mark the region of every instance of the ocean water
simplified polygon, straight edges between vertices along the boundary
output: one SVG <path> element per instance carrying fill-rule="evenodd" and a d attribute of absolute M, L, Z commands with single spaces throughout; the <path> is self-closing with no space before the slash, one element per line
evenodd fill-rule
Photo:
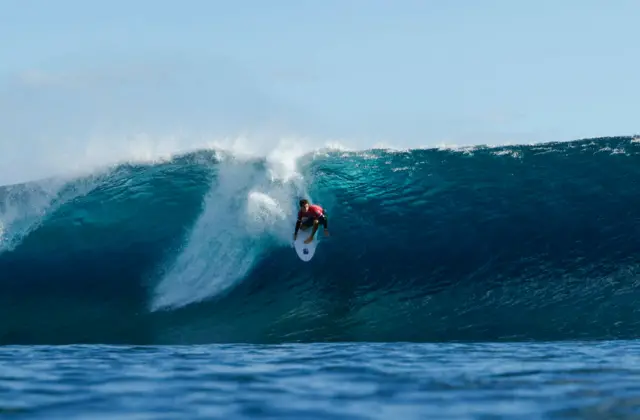
<path fill-rule="evenodd" d="M 344 419 L 535 418 L 637 418 L 640 414 L 640 345 L 636 342 L 617 341 L 613 342 L 427 344 L 405 343 L 332 343 L 265 345 L 119 346 L 83 345 L 57 346 L 10 346 L 0 349 L 0 416 L 9 418 L 184 419 L 189 418 Z"/>
<path fill-rule="evenodd" d="M 630 136 L 533 145 L 405 150 L 320 150 L 290 159 L 276 153 L 264 158 L 243 157 L 220 150 L 199 150 L 156 162 L 117 164 L 87 174 L 0 187 L 0 416 L 56 418 L 490 418 L 497 417 L 620 418 L 637 416 L 636 368 L 640 315 L 637 308 L 640 188 L 640 143 Z M 316 256 L 309 264 L 299 261 L 290 245 L 298 200 L 301 196 L 323 205 L 330 215 L 330 237 L 321 236 Z"/>

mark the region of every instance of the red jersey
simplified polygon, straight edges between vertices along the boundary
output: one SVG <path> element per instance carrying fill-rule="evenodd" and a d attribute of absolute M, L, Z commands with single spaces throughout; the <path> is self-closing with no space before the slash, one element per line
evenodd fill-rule
<path fill-rule="evenodd" d="M 298 220 L 301 220 L 303 218 L 314 218 L 312 219 L 318 218 L 323 215 L 324 212 L 322 207 L 318 206 L 319 205 L 311 204 L 313 205 L 309 205 L 308 211 L 304 211 L 300 210 L 298 213 Z"/>

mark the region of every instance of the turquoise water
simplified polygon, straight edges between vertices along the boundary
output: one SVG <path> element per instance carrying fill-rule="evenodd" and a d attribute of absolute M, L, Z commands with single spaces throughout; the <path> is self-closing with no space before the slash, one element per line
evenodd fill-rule
<path fill-rule="evenodd" d="M 158 163 L 117 165 L 83 177 L 0 187 L 0 221 L 4 228 L 0 245 L 0 344 L 173 344 L 325 342 L 397 342 L 606 340 L 639 338 L 638 296 L 640 235 L 640 141 L 622 137 L 547 144 L 453 150 L 411 150 L 317 151 L 288 162 L 240 158 L 213 151 L 198 151 Z M 291 246 L 298 198 L 309 197 L 329 212 L 331 237 L 321 237 L 313 262 L 301 263 Z M 354 224 L 362 228 L 357 237 L 350 234 Z"/>
<path fill-rule="evenodd" d="M 640 343 L 633 341 L 606 342 L 447 344 L 322 344 L 161 346 L 157 347 L 77 345 L 73 346 L 8 346 L 0 349 L 0 418 L 79 419 L 360 419 L 591 418 L 638 418 L 640 412 Z"/>

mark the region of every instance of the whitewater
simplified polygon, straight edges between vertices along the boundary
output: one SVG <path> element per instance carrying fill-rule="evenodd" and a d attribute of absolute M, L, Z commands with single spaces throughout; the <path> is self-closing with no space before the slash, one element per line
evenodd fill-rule
<path fill-rule="evenodd" d="M 636 308 L 638 273 L 637 255 L 640 220 L 637 214 L 640 145 L 630 136 L 529 145 L 352 150 L 334 145 L 318 148 L 298 140 L 286 140 L 276 146 L 264 143 L 258 152 L 235 140 L 233 144 L 194 145 L 176 154 L 170 145 L 150 153 L 146 147 L 127 151 L 130 157 L 105 164 L 94 149 L 93 159 L 73 161 L 73 172 L 0 187 L 0 344 L 133 344 L 270 343 L 334 341 L 453 341 L 615 339 L 636 339 L 640 315 Z M 299 262 L 291 245 L 297 200 L 303 196 L 324 206 L 332 216 L 332 236 L 321 244 L 312 263 Z"/>

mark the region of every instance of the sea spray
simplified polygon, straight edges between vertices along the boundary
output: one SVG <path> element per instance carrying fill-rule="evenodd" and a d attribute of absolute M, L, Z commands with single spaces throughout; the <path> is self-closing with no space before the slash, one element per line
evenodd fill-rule
<path fill-rule="evenodd" d="M 176 308 L 216 296 L 235 284 L 247 274 L 259 258 L 264 257 L 266 251 L 276 244 L 283 245 L 288 232 L 286 219 L 291 217 L 296 188 L 301 179 L 295 164 L 299 151 L 285 146 L 283 150 L 276 147 L 264 160 L 243 156 L 217 156 L 221 159 L 216 167 L 216 177 L 204 199 L 203 210 L 180 254 L 166 275 L 159 282 L 152 304 L 152 309 Z"/>

